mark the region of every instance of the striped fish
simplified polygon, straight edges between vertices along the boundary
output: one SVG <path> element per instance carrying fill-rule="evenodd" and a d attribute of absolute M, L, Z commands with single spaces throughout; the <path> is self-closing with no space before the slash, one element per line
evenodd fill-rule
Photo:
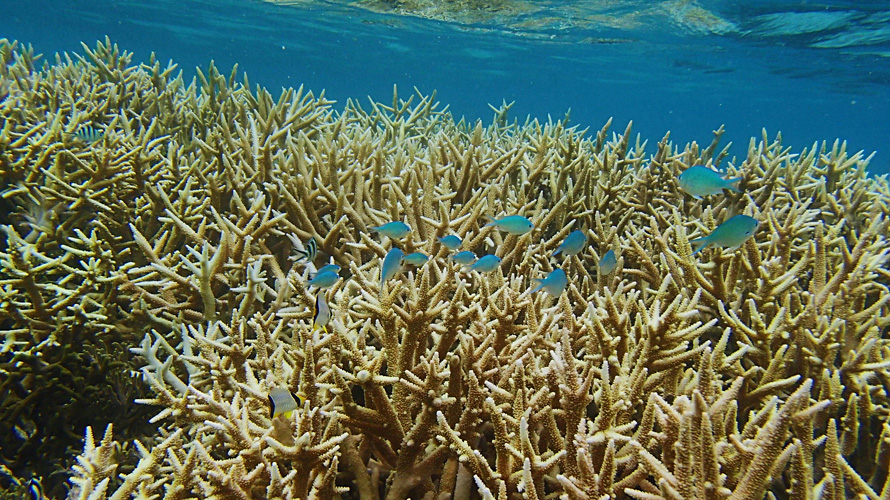
<path fill-rule="evenodd" d="M 74 132 L 73 136 L 82 142 L 88 145 L 91 145 L 101 140 L 105 134 L 103 130 L 94 127 L 90 125 L 84 125 Z"/>
<path fill-rule="evenodd" d="M 313 329 L 321 328 L 327 333 L 326 327 L 332 316 L 330 308 L 327 302 L 325 294 L 323 291 L 319 291 L 316 297 L 315 310 L 315 314 L 313 324 Z"/>
<path fill-rule="evenodd" d="M 312 237 L 305 243 L 305 250 L 296 250 L 297 253 L 301 255 L 301 258 L 305 258 L 307 261 L 312 262 L 314 261 L 317 255 L 318 250 L 318 246 L 316 241 L 314 237 Z"/>
<path fill-rule="evenodd" d="M 28 491 L 32 499 L 33 500 L 48 500 L 48 497 L 43 493 L 43 489 L 40 478 L 32 478 L 28 482 Z"/>
<path fill-rule="evenodd" d="M 274 418 L 283 414 L 285 418 L 290 419 L 293 412 L 299 407 L 302 402 L 302 398 L 297 394 L 291 393 L 287 389 L 279 387 L 272 387 L 268 395 L 268 399 L 270 404 L 270 418 Z"/>

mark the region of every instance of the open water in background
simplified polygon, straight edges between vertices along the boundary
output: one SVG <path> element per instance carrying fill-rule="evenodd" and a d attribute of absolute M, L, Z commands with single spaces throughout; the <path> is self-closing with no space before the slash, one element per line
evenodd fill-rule
<path fill-rule="evenodd" d="M 456 115 L 490 122 L 493 115 L 487 104 L 516 101 L 510 117 L 561 118 L 570 107 L 572 122 L 595 132 L 612 116 L 614 132 L 622 132 L 630 119 L 635 131 L 649 141 L 650 152 L 669 129 L 675 145 L 694 141 L 707 146 L 715 129 L 725 123 L 724 143 L 733 141 L 732 154 L 744 157 L 749 138 L 766 128 L 771 138 L 780 130 L 785 144 L 797 151 L 821 140 L 845 139 L 850 151 L 878 151 L 869 169 L 877 174 L 890 172 L 890 1 L 706 1 L 627 1 L 533 2 L 540 10 L 506 18 L 447 22 L 373 11 L 346 3 L 319 0 L 289 7 L 249 0 L 3 0 L 0 4 L 0 36 L 29 43 L 47 57 L 58 51 L 81 51 L 81 40 L 91 46 L 107 35 L 141 62 L 154 51 L 163 63 L 172 58 L 190 79 L 196 66 L 206 67 L 211 58 L 226 75 L 234 64 L 247 73 L 252 85 L 260 84 L 271 90 L 300 86 L 338 101 L 339 110 L 349 97 L 391 102 L 394 83 L 405 99 L 417 88 L 426 95 L 436 89 L 438 99 Z"/>

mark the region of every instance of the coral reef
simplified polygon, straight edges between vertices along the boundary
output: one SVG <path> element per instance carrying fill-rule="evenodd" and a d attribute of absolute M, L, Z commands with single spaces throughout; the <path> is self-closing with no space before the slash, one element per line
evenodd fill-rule
<path fill-rule="evenodd" d="M 65 130 L 58 129 L 65 114 L 79 115 L 79 108 L 97 117 L 106 112 L 96 106 L 114 106 L 114 102 L 85 102 L 84 97 L 62 89 L 52 90 L 53 95 L 43 93 L 55 83 L 41 81 L 31 49 L 0 41 L 0 104 L 2 120 L 0 147 L 0 223 L 3 233 L 0 243 L 0 389 L 2 396 L 0 420 L 5 431 L 0 439 L 0 453 L 6 486 L 21 483 L 14 478 L 43 477 L 47 491 L 64 491 L 66 475 L 50 457 L 66 458 L 68 467 L 74 462 L 69 449 L 80 448 L 84 426 L 94 425 L 97 414 L 116 424 L 126 438 L 156 431 L 145 422 L 151 410 L 134 403 L 134 399 L 151 394 L 127 374 L 139 366 L 126 349 L 131 346 L 133 329 L 125 326 L 130 317 L 129 299 L 119 300 L 115 281 L 108 279 L 127 262 L 124 256 L 114 254 L 100 220 L 94 220 L 96 203 L 105 206 L 123 194 L 113 171 L 124 167 L 93 164 L 89 151 L 68 146 L 76 139 L 66 132 L 78 123 L 65 120 Z M 81 63 L 71 64 L 59 78 L 70 79 L 82 71 Z M 83 171 L 80 165 L 96 165 Z"/>
<path fill-rule="evenodd" d="M 5 237 L 0 256 L 3 423 L 40 429 L 40 437 L 4 436 L 2 454 L 10 490 L 45 472 L 16 457 L 59 433 L 80 434 L 84 421 L 58 422 L 48 413 L 66 406 L 43 391 L 69 389 L 71 404 L 98 398 L 75 383 L 98 370 L 119 377 L 90 387 L 115 387 L 152 411 L 150 431 L 105 412 L 92 414 L 82 452 L 71 469 L 69 498 L 462 499 L 886 498 L 890 493 L 890 358 L 887 220 L 890 184 L 866 173 L 867 158 L 835 142 L 793 154 L 776 139 L 751 140 L 745 158 L 731 162 L 716 130 L 711 145 L 676 147 L 667 136 L 650 149 L 630 132 L 610 133 L 610 123 L 591 135 L 567 122 L 511 121 L 507 103 L 497 108 L 491 124 L 456 121 L 428 95 L 334 108 L 323 96 L 289 88 L 276 98 L 211 66 L 190 83 L 155 61 L 138 66 L 107 40 L 79 56 L 62 56 L 38 69 L 29 49 L 0 41 L 0 169 Z M 310 237 L 318 243 L 318 261 L 337 263 L 346 277 L 326 292 L 333 316 L 324 329 L 312 328 L 315 291 L 306 286 L 315 263 L 297 257 Z M 740 212 L 762 221 L 760 229 L 737 250 L 708 248 L 693 257 L 690 242 Z M 695 200 L 680 190 L 676 176 L 691 165 L 724 166 L 742 190 Z M 502 265 L 491 274 L 465 273 L 437 239 L 452 233 L 463 237 L 462 249 L 499 255 Z M 428 254 L 431 260 L 381 284 L 381 262 L 392 246 Z M 557 297 L 527 293 L 533 282 L 559 266 L 568 274 L 568 288 Z M 285 387 L 304 401 L 298 410 L 271 418 L 267 396 L 273 387 Z M 528 216 L 536 230 L 513 236 L 485 226 L 485 216 Z M 583 229 L 592 245 L 580 254 L 556 261 L 549 256 L 573 229 Z M 400 241 L 372 234 L 369 228 L 394 220 L 406 222 L 413 231 Z M 619 256 L 616 270 L 598 276 L 597 261 L 610 248 Z M 87 126 L 103 131 L 94 141 L 78 131 Z"/>

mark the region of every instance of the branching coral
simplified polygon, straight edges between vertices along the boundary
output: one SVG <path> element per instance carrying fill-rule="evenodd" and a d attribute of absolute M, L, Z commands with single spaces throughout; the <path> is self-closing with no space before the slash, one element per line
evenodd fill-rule
<path fill-rule="evenodd" d="M 140 433 L 131 454 L 117 450 L 110 428 L 97 448 L 91 433 L 72 473 L 70 498 L 530 498 L 801 498 L 888 494 L 890 355 L 886 224 L 890 185 L 865 173 L 868 157 L 847 154 L 844 144 L 822 145 L 794 156 L 776 140 L 751 141 L 745 159 L 730 162 L 717 130 L 711 145 L 675 147 L 666 136 L 650 153 L 630 129 L 610 134 L 610 123 L 591 136 L 564 121 L 509 123 L 506 102 L 488 126 L 456 120 L 423 95 L 363 106 L 351 100 L 339 112 L 322 96 L 286 89 L 278 99 L 211 68 L 189 84 L 154 62 L 137 67 L 110 42 L 38 69 L 16 61 L 34 57 L 3 42 L 4 126 L 0 142 L 4 202 L 13 206 L 2 254 L 4 387 L 23 396 L 2 409 L 13 423 L 30 419 L 32 381 L 23 361 L 82 355 L 77 339 L 126 341 L 95 356 L 122 356 L 150 391 L 136 399 L 154 412 L 152 434 Z M 725 165 L 745 192 L 694 200 L 681 192 L 675 176 L 695 164 Z M 693 256 L 689 241 L 739 212 L 761 220 L 761 229 L 738 250 L 709 249 Z M 462 271 L 436 239 L 452 233 L 462 236 L 464 249 L 501 256 L 501 266 L 490 275 Z M 428 253 L 430 261 L 381 283 L 381 262 L 391 247 Z M 485 226 L 487 216 L 525 214 L 537 227 L 532 233 L 509 236 Z M 340 265 L 346 277 L 325 292 L 308 289 L 307 277 L 323 259 Z M 531 280 L 557 268 L 565 269 L 570 284 L 558 298 L 530 293 Z M 557 263 L 549 256 L 573 229 L 582 229 L 593 246 Z M 303 400 L 293 414 L 271 416 L 266 395 L 279 386 Z M 413 231 L 401 241 L 375 236 L 368 228 L 393 220 L 406 221 Z M 326 293 L 334 316 L 324 329 L 311 327 L 316 293 Z M 84 123 L 103 128 L 103 139 L 89 145 L 69 135 Z M 597 273 L 597 261 L 610 248 L 620 257 L 614 273 Z M 315 262 L 297 257 L 309 237 L 319 244 Z M 49 386 L 66 387 L 60 375 Z"/>

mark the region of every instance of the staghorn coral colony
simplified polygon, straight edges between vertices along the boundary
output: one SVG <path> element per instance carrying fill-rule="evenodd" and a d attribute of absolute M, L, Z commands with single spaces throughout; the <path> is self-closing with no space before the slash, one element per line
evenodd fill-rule
<path fill-rule="evenodd" d="M 751 140 L 745 158 L 730 162 L 717 130 L 710 146 L 646 143 L 606 126 L 592 134 L 563 122 L 511 121 L 504 103 L 489 125 L 456 120 L 429 95 L 335 108 L 322 96 L 288 88 L 277 98 L 210 67 L 190 83 L 154 60 L 139 66 L 109 41 L 42 65 L 28 47 L 0 41 L 0 205 L 4 237 L 0 246 L 0 330 L 3 437 L 0 475 L 11 498 L 27 489 L 70 499 L 473 499 L 637 499 L 890 498 L 890 304 L 887 239 L 889 182 L 866 174 L 867 158 L 834 142 L 793 154 L 776 139 Z M 737 188 L 696 199 L 680 190 L 678 175 L 695 164 L 725 169 Z M 691 243 L 739 213 L 761 224 L 736 250 L 715 243 L 694 255 Z M 459 249 L 502 259 L 489 273 L 470 270 L 451 260 L 449 234 L 461 237 Z M 341 267 L 332 284 L 322 291 L 307 284 L 319 266 L 330 263 Z M 502 232 L 485 217 L 528 217 L 534 230 Z M 395 250 L 422 257 L 382 276 L 384 259 Z M 402 238 L 370 230 L 396 220 L 411 228 Z M 564 290 L 545 278 L 558 268 L 568 278 Z M 293 406 L 272 411 L 269 396 L 287 400 L 295 393 Z M 315 311 L 320 293 L 331 318 Z"/>

